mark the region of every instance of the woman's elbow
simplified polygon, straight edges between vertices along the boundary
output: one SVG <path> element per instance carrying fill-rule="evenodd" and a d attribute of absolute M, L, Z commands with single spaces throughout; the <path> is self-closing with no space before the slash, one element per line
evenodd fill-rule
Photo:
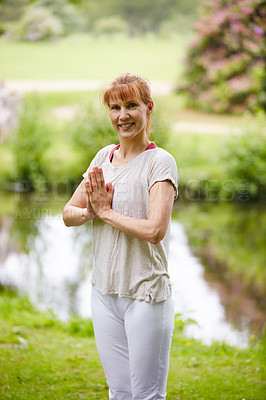
<path fill-rule="evenodd" d="M 65 225 L 65 226 L 70 227 L 71 225 L 69 220 L 68 209 L 67 211 L 66 206 L 63 211 L 62 218 Z"/>
<path fill-rule="evenodd" d="M 162 228 L 163 227 L 155 227 L 149 240 L 148 241 L 152 244 L 157 245 L 164 237 L 166 233 Z"/>

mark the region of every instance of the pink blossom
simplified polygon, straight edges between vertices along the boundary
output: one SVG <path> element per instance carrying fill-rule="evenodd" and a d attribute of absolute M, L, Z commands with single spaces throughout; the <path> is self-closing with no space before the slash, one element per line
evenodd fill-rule
<path fill-rule="evenodd" d="M 236 92 L 242 92 L 247 90 L 250 88 L 250 84 L 251 84 L 249 76 L 245 74 L 245 75 L 238 76 L 230 79 L 229 81 L 228 79 L 228 83 L 232 90 Z"/>
<path fill-rule="evenodd" d="M 236 14 L 231 14 L 229 18 L 230 22 L 233 23 L 238 22 L 240 20 L 240 16 L 239 15 L 235 13 Z"/>
<path fill-rule="evenodd" d="M 254 32 L 259 35 L 262 36 L 264 35 L 264 31 L 263 28 L 262 28 L 259 26 L 255 25 L 254 28 Z"/>
<path fill-rule="evenodd" d="M 260 50 L 260 46 L 259 44 L 247 39 L 243 41 L 243 44 L 246 49 L 254 53 L 258 53 Z"/>
<path fill-rule="evenodd" d="M 245 6 L 241 8 L 243 9 L 242 10 L 245 15 L 249 15 L 253 13 L 253 11 L 251 7 Z"/>
<path fill-rule="evenodd" d="M 229 13 L 227 9 L 221 9 L 223 10 L 219 11 L 213 15 L 212 21 L 215 25 L 219 25 L 225 22 L 225 20 L 229 17 Z"/>
<path fill-rule="evenodd" d="M 237 22 L 235 24 L 234 22 L 231 26 L 231 29 L 232 31 L 241 33 L 243 31 L 243 27 L 241 23 Z"/>
<path fill-rule="evenodd" d="M 209 89 L 205 91 L 200 93 L 198 97 L 199 99 L 199 100 L 203 101 L 210 102 L 213 100 L 213 94 L 211 89 Z"/>

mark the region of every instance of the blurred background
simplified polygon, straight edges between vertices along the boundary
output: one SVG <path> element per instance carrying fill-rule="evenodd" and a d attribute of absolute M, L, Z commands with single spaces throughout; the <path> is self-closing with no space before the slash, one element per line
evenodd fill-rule
<path fill-rule="evenodd" d="M 266 104 L 265 55 L 265 8 L 261 0 L 135 0 L 131 2 L 118 0 L 0 0 L 0 264 L 0 287 L 12 286 L 29 295 L 32 301 L 40 307 L 51 308 L 64 320 L 73 314 L 89 316 L 89 280 L 91 268 L 90 225 L 66 229 L 61 218 L 62 210 L 97 151 L 105 145 L 118 142 L 106 112 L 98 101 L 101 87 L 124 71 L 139 74 L 150 80 L 155 104 L 152 139 L 175 157 L 180 178 L 179 196 L 173 211 L 169 269 L 173 280 L 177 313 L 199 323 L 186 333 L 206 341 L 219 339 L 242 345 L 250 332 L 263 333 L 265 310 L 266 167 L 265 108 Z"/>

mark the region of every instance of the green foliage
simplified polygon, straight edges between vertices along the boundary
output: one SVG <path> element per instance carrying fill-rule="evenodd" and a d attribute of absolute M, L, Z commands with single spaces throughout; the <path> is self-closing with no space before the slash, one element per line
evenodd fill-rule
<path fill-rule="evenodd" d="M 37 8 L 41 7 L 46 9 L 50 11 L 60 22 L 63 26 L 64 30 L 64 33 L 68 33 L 82 30 L 84 26 L 84 18 L 81 12 L 72 4 L 66 0 L 38 0 L 34 2 L 32 7 Z"/>
<path fill-rule="evenodd" d="M 194 324 L 198 325 L 198 324 L 195 320 L 190 318 L 186 319 L 183 318 L 181 313 L 176 313 L 178 314 L 175 314 L 174 326 L 176 331 L 177 331 L 181 334 L 183 334 L 185 329 L 188 325 Z"/>
<path fill-rule="evenodd" d="M 0 23 L 0 36 L 4 34 L 6 30 L 5 26 L 3 25 L 5 24 Z"/>
<path fill-rule="evenodd" d="M 4 23 L 18 20 L 21 16 L 23 13 L 25 8 L 29 2 L 29 0 L 1 0 L 0 3 L 0 21 Z"/>
<path fill-rule="evenodd" d="M 102 18 L 97 20 L 94 25 L 94 33 L 97 35 L 108 35 L 121 34 L 125 34 L 126 32 L 127 26 L 125 21 L 119 16 L 109 16 L 111 17 Z"/>
<path fill-rule="evenodd" d="M 264 1 L 258 0 L 247 2 L 240 0 L 219 0 L 209 2 L 206 12 L 196 25 L 196 37 L 189 47 L 186 64 L 186 70 L 184 75 L 185 85 L 179 87 L 179 91 L 186 91 L 188 98 L 188 104 L 206 111 L 223 112 L 232 112 L 241 113 L 245 110 L 255 111 L 261 108 L 265 109 L 266 105 L 265 88 L 265 65 L 264 60 L 265 56 L 264 23 Z"/>
<path fill-rule="evenodd" d="M 36 96 L 30 96 L 25 99 L 22 112 L 21 111 L 18 129 L 15 136 L 14 135 L 13 146 L 15 159 L 16 177 L 17 180 L 27 182 L 27 185 L 37 189 L 39 183 L 45 179 L 45 172 L 42 163 L 42 156 L 49 146 L 51 136 L 51 132 L 45 117 L 40 99 Z"/>
<path fill-rule="evenodd" d="M 244 121 L 243 135 L 231 136 L 224 146 L 224 150 L 222 156 L 222 161 L 228 176 L 232 181 L 231 186 L 238 197 L 242 194 L 245 198 L 249 197 L 252 199 L 266 200 L 266 170 L 265 166 L 266 154 L 266 136 L 265 131 L 266 119 L 263 112 L 257 115 L 256 119 L 252 118 L 252 121 Z"/>
<path fill-rule="evenodd" d="M 48 40 L 55 39 L 63 35 L 63 27 L 59 19 L 50 12 L 49 9 L 42 7 L 35 8 L 29 7 L 25 12 L 19 21 L 12 24 L 8 27 L 5 34 L 5 38 L 9 40 L 18 40 L 33 41 Z"/>
<path fill-rule="evenodd" d="M 82 172 L 80 162 L 80 153 L 70 142 L 65 140 L 60 134 L 58 137 L 54 138 L 51 144 L 41 155 L 40 163 L 42 167 L 44 177 L 47 179 L 48 186 L 50 186 L 54 183 L 60 184 L 65 184 L 69 189 L 74 186 L 78 178 L 80 178 Z"/>
<path fill-rule="evenodd" d="M 138 33 L 153 32 L 158 33 L 163 22 L 172 18 L 173 15 L 180 15 L 184 16 L 189 14 L 193 16 L 197 15 L 197 7 L 199 2 L 194 0 L 181 0 L 177 2 L 170 0 L 158 0 L 155 2 L 152 0 L 136 0 L 133 2 L 126 2 L 123 0 L 113 0 L 109 1 L 109 12 L 119 15 L 128 22 L 128 30 L 130 37 Z M 99 3 L 105 4 L 106 0 L 101 0 Z"/>
<path fill-rule="evenodd" d="M 9 322 L 12 314 L 12 320 L 13 328 L 9 332 L 8 336 L 11 337 L 13 342 L 17 340 L 17 335 L 27 338 L 25 326 L 29 328 L 48 328 L 58 326 L 59 328 L 61 324 L 51 311 L 47 312 L 41 312 L 34 307 L 27 296 L 22 295 L 18 295 L 17 290 L 10 288 L 4 288 L 0 286 L 0 298 L 1 318 Z M 1 343 L 1 336 L 0 341 Z"/>
<path fill-rule="evenodd" d="M 2 188 L 6 186 L 5 185 L 8 181 L 13 180 L 14 180 L 16 174 L 15 165 L 15 159 L 14 154 L 11 147 L 9 143 L 5 143 L 4 145 L 2 144 L 0 148 L 0 161 L 1 159 L 0 168 L 0 184 Z"/>
<path fill-rule="evenodd" d="M 67 325 L 67 331 L 68 331 L 70 335 L 82 337 L 90 337 L 94 336 L 94 331 L 93 324 L 91 319 L 84 319 L 78 316 L 72 316 L 66 325 Z"/>
<path fill-rule="evenodd" d="M 158 147 L 166 148 L 167 144 L 168 144 L 169 138 L 170 127 L 168 119 L 164 118 L 163 117 L 163 112 L 159 105 L 160 104 L 156 105 L 152 115 L 151 130 L 149 137 L 150 140 L 155 142 Z"/>
<path fill-rule="evenodd" d="M 195 19 L 198 14 L 200 0 L 180 0 L 176 2 L 173 0 L 158 0 L 155 2 L 151 0 L 136 0 L 130 3 L 123 0 L 21 0 L 6 0 L 0 5 L 2 13 L 6 17 L 1 20 L 5 22 L 18 21 L 23 12 L 28 13 L 30 9 L 43 8 L 50 11 L 53 16 L 58 18 L 63 25 L 65 34 L 75 31 L 88 30 L 97 34 L 113 32 L 118 31 L 123 33 L 127 32 L 131 36 L 148 32 L 152 32 L 156 33 L 160 32 L 162 25 L 167 21 L 171 21 L 172 25 L 170 31 L 176 31 L 180 32 L 180 26 L 188 25 Z"/>

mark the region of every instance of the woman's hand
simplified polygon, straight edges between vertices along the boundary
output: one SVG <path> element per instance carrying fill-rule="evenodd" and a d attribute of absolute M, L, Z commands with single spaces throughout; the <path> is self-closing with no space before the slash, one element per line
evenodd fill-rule
<path fill-rule="evenodd" d="M 88 173 L 89 180 L 86 184 L 86 189 L 89 196 L 91 206 L 92 206 L 93 210 L 97 216 L 101 218 L 102 215 L 110 210 L 113 196 L 113 188 L 112 183 L 105 183 L 102 168 L 94 167 L 92 172 Z"/>

